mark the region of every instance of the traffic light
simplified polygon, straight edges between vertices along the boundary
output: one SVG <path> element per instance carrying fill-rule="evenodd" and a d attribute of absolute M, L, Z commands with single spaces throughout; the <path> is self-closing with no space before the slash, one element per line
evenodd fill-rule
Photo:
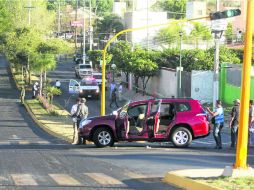
<path fill-rule="evenodd" d="M 209 15 L 211 20 L 215 20 L 222 19 L 226 18 L 233 17 L 237 16 L 241 14 L 241 10 L 239 9 L 229 9 L 231 10 L 227 10 L 219 12 L 210 13 L 210 15 Z"/>

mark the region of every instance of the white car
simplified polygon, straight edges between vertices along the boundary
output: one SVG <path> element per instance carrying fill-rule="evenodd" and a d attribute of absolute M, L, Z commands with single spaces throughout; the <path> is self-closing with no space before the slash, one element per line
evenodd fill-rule
<path fill-rule="evenodd" d="M 79 65 L 75 66 L 75 74 L 77 78 L 82 78 L 89 75 L 92 75 L 92 70 L 93 72 L 92 66 L 89 64 L 77 64 Z"/>
<path fill-rule="evenodd" d="M 92 74 L 93 78 L 95 78 L 99 86 L 101 86 L 102 82 L 102 73 L 97 72 L 93 72 Z M 105 84 L 107 81 L 105 77 L 105 79 Z"/>
<path fill-rule="evenodd" d="M 94 98 L 99 99 L 100 95 L 100 89 L 96 81 L 93 77 L 86 77 L 79 82 L 75 80 L 71 79 L 69 83 L 69 93 L 74 94 L 78 94 L 80 98 L 81 97 Z"/>

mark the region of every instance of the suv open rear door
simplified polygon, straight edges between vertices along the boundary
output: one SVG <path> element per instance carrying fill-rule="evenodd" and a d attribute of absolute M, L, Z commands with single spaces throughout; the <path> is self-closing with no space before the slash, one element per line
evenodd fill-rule
<path fill-rule="evenodd" d="M 70 79 L 69 86 L 69 93 L 72 94 L 78 94 L 80 91 L 80 83 L 77 81 L 73 79 Z"/>

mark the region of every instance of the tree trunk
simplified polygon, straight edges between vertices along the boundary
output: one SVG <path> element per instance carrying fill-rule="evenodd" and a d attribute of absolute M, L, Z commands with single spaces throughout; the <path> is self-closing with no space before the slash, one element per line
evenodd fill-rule
<path fill-rule="evenodd" d="M 40 74 L 40 82 L 39 93 L 40 97 L 42 94 L 42 90 L 43 76 L 43 71 L 41 69 Z"/>
<path fill-rule="evenodd" d="M 135 76 L 134 75 L 135 81 L 135 85 L 136 93 L 138 93 L 138 83 L 139 77 Z"/>

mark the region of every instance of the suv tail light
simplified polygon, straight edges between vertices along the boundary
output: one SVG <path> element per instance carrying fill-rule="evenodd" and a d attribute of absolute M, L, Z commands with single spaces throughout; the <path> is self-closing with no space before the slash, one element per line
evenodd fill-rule
<path fill-rule="evenodd" d="M 196 116 L 202 118 L 200 119 L 204 120 L 208 121 L 208 114 L 206 113 L 198 113 L 200 114 L 196 114 Z"/>

